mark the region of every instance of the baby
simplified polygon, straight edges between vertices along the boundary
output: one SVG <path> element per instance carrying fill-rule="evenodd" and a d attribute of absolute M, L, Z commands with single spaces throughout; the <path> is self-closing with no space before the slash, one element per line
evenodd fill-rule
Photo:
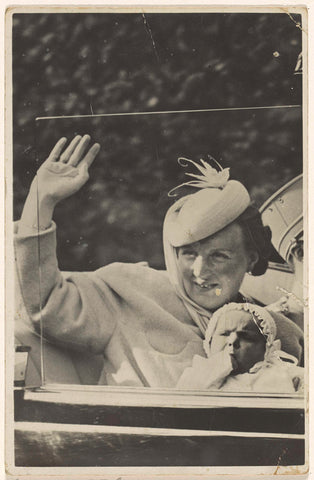
<path fill-rule="evenodd" d="M 193 359 L 192 367 L 185 369 L 178 382 L 177 389 L 219 389 L 225 391 L 273 393 L 292 393 L 303 390 L 303 368 L 297 366 L 297 359 L 281 350 L 280 340 L 276 338 L 276 313 L 267 310 L 259 306 L 247 303 L 229 303 L 215 312 L 210 321 L 205 335 L 204 346 L 207 358 L 195 355 Z"/>

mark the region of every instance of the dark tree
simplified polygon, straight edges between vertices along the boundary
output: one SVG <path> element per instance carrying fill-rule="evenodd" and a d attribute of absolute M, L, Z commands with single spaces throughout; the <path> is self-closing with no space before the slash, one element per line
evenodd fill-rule
<path fill-rule="evenodd" d="M 231 176 L 244 182 L 258 206 L 279 187 L 302 171 L 302 108 L 228 111 L 193 114 L 175 114 L 35 121 L 35 117 L 43 117 L 111 113 L 296 105 L 301 103 L 301 76 L 293 74 L 297 59 L 302 48 L 298 14 L 292 20 L 287 14 L 213 14 L 99 14 L 14 14 L 13 31 L 14 139 L 14 212 L 18 219 L 31 180 L 37 168 L 60 135 L 86 132 L 102 144 L 102 150 L 91 171 L 91 179 L 81 192 L 58 207 L 56 217 L 59 228 L 59 258 L 62 269 L 90 270 L 114 260 L 127 261 L 148 260 L 152 266 L 163 267 L 161 234 L 163 216 L 171 201 L 167 196 L 169 189 L 183 181 L 184 173 L 177 163 L 179 155 L 197 159 L 213 155 L 224 167 L 231 166 Z"/>

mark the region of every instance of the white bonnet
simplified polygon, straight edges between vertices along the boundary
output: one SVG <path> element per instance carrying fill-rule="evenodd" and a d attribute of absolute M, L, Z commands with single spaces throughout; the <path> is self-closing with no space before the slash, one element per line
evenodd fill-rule
<path fill-rule="evenodd" d="M 276 338 L 277 332 L 276 324 L 269 311 L 265 308 L 247 302 L 243 303 L 239 303 L 231 302 L 216 310 L 211 319 L 205 333 L 205 339 L 203 343 L 206 354 L 210 357 L 210 347 L 211 341 L 216 329 L 218 321 L 222 319 L 227 314 L 232 311 L 244 311 L 252 314 L 252 319 L 257 326 L 259 330 L 266 340 L 266 347 L 271 347 L 274 343 Z"/>

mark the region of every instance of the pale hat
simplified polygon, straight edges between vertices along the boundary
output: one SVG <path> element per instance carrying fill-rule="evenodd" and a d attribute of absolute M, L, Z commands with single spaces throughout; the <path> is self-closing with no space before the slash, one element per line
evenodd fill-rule
<path fill-rule="evenodd" d="M 179 186 L 187 185 L 200 188 L 197 192 L 183 197 L 170 207 L 166 215 L 164 223 L 164 234 L 173 247 L 178 247 L 199 241 L 221 230 L 238 218 L 246 209 L 250 203 L 250 197 L 248 192 L 244 186 L 239 182 L 235 180 L 229 180 L 229 169 L 222 169 L 218 171 L 213 168 L 205 161 L 201 159 L 202 165 L 197 164 L 191 160 L 182 158 L 178 160 L 192 163 L 201 171 L 202 175 L 186 174 L 196 178 L 197 180 L 188 182 Z"/>
<path fill-rule="evenodd" d="M 268 225 L 271 229 L 272 233 L 272 243 L 283 259 L 288 260 L 291 250 L 303 232 L 303 176 L 299 175 L 280 189 L 265 202 L 260 209 L 261 214 L 264 225 Z"/>

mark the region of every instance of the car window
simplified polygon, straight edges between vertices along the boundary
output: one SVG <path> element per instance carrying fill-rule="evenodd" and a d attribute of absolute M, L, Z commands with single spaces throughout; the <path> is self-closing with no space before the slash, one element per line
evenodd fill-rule
<path fill-rule="evenodd" d="M 271 145 L 274 126 L 279 124 L 290 115 L 292 125 L 298 126 L 301 119 L 301 110 L 296 109 L 236 110 L 231 112 L 226 110 L 195 112 L 154 112 L 131 114 L 108 114 L 47 118 L 37 117 L 35 130 L 36 146 L 35 158 L 27 165 L 17 164 L 16 177 L 23 177 L 26 167 L 32 175 L 46 158 L 54 143 L 63 135 L 69 139 L 78 134 L 88 133 L 94 142 L 101 143 L 101 150 L 90 171 L 90 179 L 80 192 L 57 207 L 54 218 L 57 228 L 57 257 L 60 270 L 67 272 L 86 272 L 86 278 L 94 275 L 93 271 L 116 262 L 136 264 L 142 262 L 159 271 L 165 270 L 161 233 L 164 214 L 173 200 L 166 195 L 172 187 L 184 181 L 184 175 L 177 163 L 178 156 L 209 161 L 213 157 L 217 157 L 224 168 L 230 167 L 233 177 L 237 177 L 244 182 L 256 202 L 262 205 L 271 191 L 276 190 L 282 180 L 273 174 L 280 166 L 280 160 L 274 154 L 271 159 L 272 167 L 262 168 L 264 153 Z M 103 353 L 76 345 L 69 349 L 45 335 L 45 323 L 38 321 L 41 338 L 40 348 L 33 347 L 33 356 L 41 371 L 43 383 L 74 384 L 107 384 L 107 373 Z M 252 130 L 265 139 L 262 150 L 256 150 L 254 141 L 245 140 L 234 153 L 234 143 L 238 135 L 243 135 L 246 130 Z M 289 277 L 290 269 L 273 248 L 270 270 Z M 45 281 L 41 255 L 45 255 L 38 242 L 38 285 L 40 291 Z M 291 175 L 300 167 L 292 156 L 287 166 Z M 300 148 L 301 138 L 287 139 L 289 145 Z M 252 175 L 251 170 L 253 161 L 257 172 L 263 172 L 263 185 L 258 175 Z M 65 273 L 65 279 L 79 278 L 69 273 Z M 259 132 L 260 125 L 267 125 L 267 129 Z M 20 210 L 19 199 L 16 199 L 16 210 Z M 260 301 L 253 287 L 253 297 Z M 269 286 L 272 282 L 264 281 L 263 286 Z M 120 275 L 118 268 L 113 275 Z M 124 271 L 121 265 L 121 277 Z"/>

